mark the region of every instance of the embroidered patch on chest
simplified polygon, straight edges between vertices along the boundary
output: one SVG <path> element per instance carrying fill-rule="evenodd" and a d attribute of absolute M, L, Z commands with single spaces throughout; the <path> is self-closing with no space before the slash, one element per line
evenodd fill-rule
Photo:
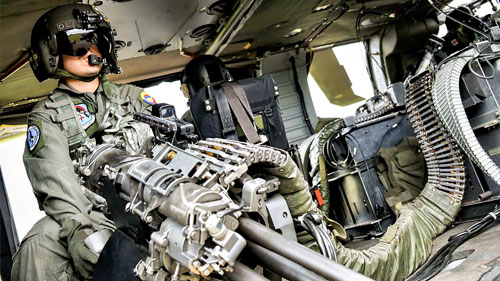
<path fill-rule="evenodd" d="M 156 102 L 154 98 L 150 95 L 147 93 L 143 91 L 142 93 L 141 91 L 140 97 L 144 102 L 150 105 L 152 105 L 156 104 Z"/>
<path fill-rule="evenodd" d="M 28 127 L 27 132 L 27 143 L 29 151 L 32 152 L 37 145 L 40 139 L 40 131 L 39 127 L 35 125 L 32 125 Z"/>
<path fill-rule="evenodd" d="M 91 114 L 89 110 L 87 105 L 83 103 L 79 104 L 76 104 L 75 107 L 77 114 L 77 116 L 84 130 L 85 129 L 86 129 L 92 125 L 95 121 L 96 120 L 95 115 Z"/>

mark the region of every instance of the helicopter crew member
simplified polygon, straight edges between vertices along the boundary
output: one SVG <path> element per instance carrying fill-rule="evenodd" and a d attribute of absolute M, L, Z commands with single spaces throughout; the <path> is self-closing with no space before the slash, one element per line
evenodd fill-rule
<path fill-rule="evenodd" d="M 37 79 L 41 82 L 49 78 L 60 79 L 57 88 L 44 100 L 37 104 L 28 117 L 27 139 L 24 156 L 25 167 L 41 209 L 48 215 L 35 224 L 24 239 L 13 260 L 12 280 L 69 280 L 93 278 L 93 267 L 98 258 L 97 254 L 89 249 L 84 242 L 89 235 L 99 231 L 108 237 L 115 228 L 113 222 L 105 217 L 95 206 L 103 203 L 98 197 L 82 188 L 73 165 L 73 159 L 78 148 L 86 143 L 96 144 L 109 143 L 122 145 L 129 153 L 136 154 L 146 138 L 152 134 L 148 126 L 133 121 L 133 112 L 150 112 L 150 106 L 156 101 L 141 89 L 131 85 L 117 85 L 108 81 L 106 73 L 120 74 L 115 48 L 114 33 L 107 17 L 91 5 L 71 4 L 52 9 L 43 15 L 34 26 L 31 38 L 30 64 Z"/>

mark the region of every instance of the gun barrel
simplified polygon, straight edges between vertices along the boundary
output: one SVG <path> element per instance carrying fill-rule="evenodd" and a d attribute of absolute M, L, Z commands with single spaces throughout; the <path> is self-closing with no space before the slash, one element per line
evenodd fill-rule
<path fill-rule="evenodd" d="M 239 233 L 246 238 L 263 247 L 280 255 L 329 280 L 345 281 L 352 280 L 367 281 L 372 279 L 368 278 L 321 255 L 293 241 L 286 239 L 283 236 L 251 219 L 243 217 L 239 219 Z"/>

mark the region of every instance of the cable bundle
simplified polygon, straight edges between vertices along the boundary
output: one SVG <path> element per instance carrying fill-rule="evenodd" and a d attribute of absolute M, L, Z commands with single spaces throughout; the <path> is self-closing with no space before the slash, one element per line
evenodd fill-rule
<path fill-rule="evenodd" d="M 412 277 L 408 278 L 407 281 L 422 281 L 430 279 L 436 275 L 450 263 L 454 251 L 462 244 L 470 238 L 471 238 L 478 234 L 494 221 L 500 217 L 500 204 L 495 207 L 495 209 L 482 219 L 469 227 L 465 231 L 449 237 L 448 243 L 438 250 L 438 252 L 426 262 L 414 273 Z"/>
<path fill-rule="evenodd" d="M 345 140 L 341 137 L 339 133 L 335 133 L 330 136 L 325 143 L 323 147 L 323 154 L 325 158 L 325 162 L 332 168 L 335 170 L 351 169 L 355 167 L 354 156 L 349 149 Z"/>
<path fill-rule="evenodd" d="M 337 262 L 337 256 L 332 241 L 329 236 L 325 226 L 324 226 L 319 217 L 315 218 L 312 213 L 306 213 L 298 219 L 301 225 L 307 232 L 313 236 L 317 243 L 321 253 L 324 256 Z"/>

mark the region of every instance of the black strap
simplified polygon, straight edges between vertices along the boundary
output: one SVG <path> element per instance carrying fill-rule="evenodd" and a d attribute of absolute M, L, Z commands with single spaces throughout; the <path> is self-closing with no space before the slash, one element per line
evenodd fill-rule
<path fill-rule="evenodd" d="M 215 90 L 214 96 L 216 101 L 217 106 L 222 125 L 222 130 L 223 136 L 227 139 L 238 140 L 235 125 L 232 116 L 228 101 L 225 94 L 219 90 Z"/>
<path fill-rule="evenodd" d="M 135 274 L 134 269 L 140 260 L 145 260 L 149 254 L 148 248 L 141 244 L 137 244 L 133 239 L 119 229 L 117 229 L 108 240 L 99 256 L 98 262 L 96 264 L 94 270 L 94 281 L 107 281 L 111 280 L 130 281 L 135 281 L 139 280 Z"/>
<path fill-rule="evenodd" d="M 247 139 L 251 143 L 256 143 L 260 142 L 260 138 L 257 133 L 255 127 L 253 123 L 253 117 L 250 106 L 242 89 L 236 91 L 233 85 L 225 82 L 222 86 L 224 90 L 229 104 L 233 112 Z"/>
<path fill-rule="evenodd" d="M 123 231 L 135 240 L 137 243 L 144 244 L 146 243 L 145 235 L 140 222 L 139 218 L 130 213 L 125 212 L 118 195 L 111 181 L 108 177 L 103 177 L 102 180 L 103 184 L 102 191 L 102 195 L 106 200 L 108 208 L 110 211 L 114 222 L 117 228 Z"/>
<path fill-rule="evenodd" d="M 253 113 L 246 95 L 244 89 L 239 85 L 235 83 L 232 83 L 228 85 L 233 88 L 233 89 L 244 108 L 249 117 L 253 119 Z"/>

